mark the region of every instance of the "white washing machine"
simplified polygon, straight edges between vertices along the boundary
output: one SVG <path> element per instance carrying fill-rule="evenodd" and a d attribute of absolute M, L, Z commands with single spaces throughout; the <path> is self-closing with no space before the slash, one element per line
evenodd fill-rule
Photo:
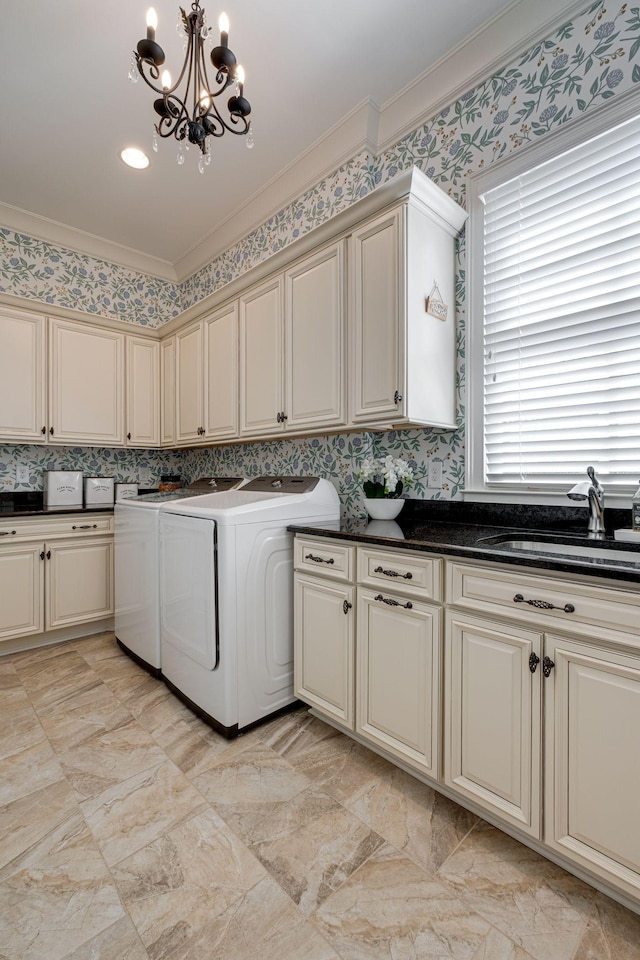
<path fill-rule="evenodd" d="M 157 677 L 161 675 L 159 569 L 159 509 L 166 503 L 205 494 L 214 496 L 239 486 L 244 480 L 237 478 L 203 478 L 182 489 L 155 493 L 117 501 L 114 507 L 115 633 L 119 646 L 142 666 Z"/>
<path fill-rule="evenodd" d="M 197 713 L 228 738 L 295 702 L 293 687 L 293 535 L 286 530 L 289 523 L 339 528 L 340 506 L 336 490 L 328 480 L 305 477 L 260 477 L 233 491 L 213 497 L 205 496 L 163 506 L 160 513 L 161 650 L 163 679 L 173 691 Z"/>

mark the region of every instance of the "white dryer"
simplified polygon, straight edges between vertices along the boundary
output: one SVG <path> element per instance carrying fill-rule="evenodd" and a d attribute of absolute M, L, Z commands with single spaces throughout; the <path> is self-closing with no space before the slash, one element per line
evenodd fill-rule
<path fill-rule="evenodd" d="M 189 486 L 175 490 L 154 493 L 117 501 L 114 506 L 115 634 L 119 646 L 139 664 L 156 676 L 161 675 L 160 636 L 159 557 L 159 509 L 166 503 L 203 494 L 212 495 L 238 487 L 244 482 L 242 478 L 218 478 L 208 477 L 195 481 Z"/>
<path fill-rule="evenodd" d="M 168 504 L 160 510 L 161 651 L 163 680 L 197 713 L 228 738 L 295 702 L 293 687 L 293 536 L 286 528 L 291 523 L 339 528 L 340 506 L 336 489 L 328 480 L 306 477 L 260 477 L 231 492 Z"/>

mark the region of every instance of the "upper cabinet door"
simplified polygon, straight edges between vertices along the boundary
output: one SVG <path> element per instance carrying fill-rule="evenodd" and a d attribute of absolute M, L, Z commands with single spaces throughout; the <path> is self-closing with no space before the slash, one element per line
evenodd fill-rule
<path fill-rule="evenodd" d="M 345 332 L 344 311 L 345 289 L 344 278 L 345 242 L 343 241 L 308 258 L 285 274 L 286 376 L 286 429 L 343 425 L 346 420 L 344 389 L 345 376 L 344 357 L 344 336 Z"/>
<path fill-rule="evenodd" d="M 236 302 L 204 320 L 204 346 L 205 368 L 204 382 L 205 396 L 205 436 L 212 440 L 238 436 L 238 308 Z"/>
<path fill-rule="evenodd" d="M 240 399 L 241 435 L 277 434 L 284 429 L 285 420 L 283 380 L 283 314 L 282 277 L 278 276 L 240 298 Z"/>
<path fill-rule="evenodd" d="M 48 438 L 50 442 L 116 446 L 124 444 L 124 334 L 82 323 L 51 318 L 49 350 L 50 360 L 50 421 Z"/>
<path fill-rule="evenodd" d="M 161 408 L 160 439 L 162 446 L 174 445 L 176 437 L 176 338 L 173 336 L 160 343 L 161 353 Z"/>
<path fill-rule="evenodd" d="M 176 336 L 176 439 L 178 443 L 195 440 L 200 441 L 204 432 L 203 395 L 203 328 L 200 322 L 179 332 Z"/>
<path fill-rule="evenodd" d="M 44 387 L 45 363 L 45 317 L 38 315 L 0 309 L 0 438 L 14 441 L 35 442 L 44 442 L 46 437 L 46 413 L 45 409 L 46 395 Z"/>
<path fill-rule="evenodd" d="M 352 378 L 351 419 L 365 421 L 401 417 L 404 411 L 402 353 L 400 347 L 400 323 L 404 307 L 404 288 L 401 271 L 403 210 L 397 209 L 376 219 L 353 233 L 351 239 L 349 275 L 351 294 L 351 315 L 352 337 L 350 362 Z"/>
<path fill-rule="evenodd" d="M 159 443 L 160 418 L 159 399 L 159 343 L 152 340 L 127 336 L 126 341 L 127 371 L 127 446 L 157 447 Z"/>

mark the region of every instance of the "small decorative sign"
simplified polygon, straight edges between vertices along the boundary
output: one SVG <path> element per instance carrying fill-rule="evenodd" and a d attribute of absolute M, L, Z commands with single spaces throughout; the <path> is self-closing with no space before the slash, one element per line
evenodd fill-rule
<path fill-rule="evenodd" d="M 448 307 L 444 302 L 440 291 L 436 281 L 434 279 L 434 283 L 430 293 L 425 300 L 425 309 L 427 313 L 434 317 L 443 321 L 447 320 L 448 311 Z"/>

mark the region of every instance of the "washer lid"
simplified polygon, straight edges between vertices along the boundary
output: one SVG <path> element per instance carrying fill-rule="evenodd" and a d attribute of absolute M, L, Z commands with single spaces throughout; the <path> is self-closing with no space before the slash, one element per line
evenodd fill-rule
<path fill-rule="evenodd" d="M 244 491 L 279 493 L 293 494 L 297 493 L 301 494 L 310 492 L 317 486 L 319 477 L 311 477 L 289 476 L 284 475 L 270 476 L 266 475 L 251 480 L 246 483 L 243 488 Z"/>

